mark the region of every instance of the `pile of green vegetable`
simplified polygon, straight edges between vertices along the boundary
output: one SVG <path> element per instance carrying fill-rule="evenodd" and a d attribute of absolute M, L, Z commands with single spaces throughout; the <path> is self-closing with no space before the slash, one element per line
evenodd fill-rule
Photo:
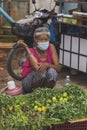
<path fill-rule="evenodd" d="M 5 94 L 0 95 L 0 130 L 5 130 L 3 129 L 10 130 L 20 130 L 18 129 L 25 130 L 29 130 L 27 129 L 34 130 L 43 130 L 43 127 L 45 130 L 45 126 L 50 126 L 53 124 L 57 124 L 64 123 L 68 120 L 72 120 L 84 118 L 87 118 L 87 93 L 82 90 L 82 89 L 75 85 L 72 85 L 61 88 L 56 88 L 52 89 L 48 88 L 39 88 L 37 89 L 32 93 L 24 95 L 16 96 L 9 96 Z"/>

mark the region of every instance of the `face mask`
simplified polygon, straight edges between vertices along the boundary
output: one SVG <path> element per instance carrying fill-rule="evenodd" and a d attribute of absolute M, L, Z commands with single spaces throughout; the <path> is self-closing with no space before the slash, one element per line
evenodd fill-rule
<path fill-rule="evenodd" d="M 49 45 L 49 41 L 45 42 L 41 42 L 37 43 L 37 47 L 41 50 L 44 51 L 48 49 Z"/>

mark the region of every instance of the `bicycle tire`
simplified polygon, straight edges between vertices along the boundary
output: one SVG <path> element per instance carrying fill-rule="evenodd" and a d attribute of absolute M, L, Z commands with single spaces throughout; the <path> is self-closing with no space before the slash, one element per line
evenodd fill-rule
<path fill-rule="evenodd" d="M 18 53 L 16 52 L 20 52 L 21 49 L 16 43 L 10 51 L 7 58 L 7 70 L 10 76 L 11 76 L 15 79 L 21 81 L 22 79 L 22 77 L 18 75 L 17 76 L 17 72 L 16 74 L 14 70 L 12 67 L 12 63 L 14 59 L 13 57 Z M 18 69 L 19 69 L 19 68 L 18 67 Z"/>

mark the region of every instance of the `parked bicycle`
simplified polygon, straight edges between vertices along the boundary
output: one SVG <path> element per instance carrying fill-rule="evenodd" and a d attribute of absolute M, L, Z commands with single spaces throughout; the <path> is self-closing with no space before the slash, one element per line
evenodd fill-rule
<path fill-rule="evenodd" d="M 35 10 L 29 15 L 25 18 L 18 21 L 16 21 L 16 22 L 3 11 L 2 11 L 2 14 L 4 16 L 9 20 L 11 24 L 12 28 L 12 33 L 17 36 L 18 36 L 19 39 L 23 39 L 26 44 L 30 47 L 33 47 L 34 46 L 33 41 L 33 34 L 35 29 L 42 26 L 45 26 L 49 28 L 51 33 L 51 40 L 50 38 L 51 43 L 55 44 L 55 45 L 57 49 L 59 45 L 58 44 L 58 31 L 56 26 L 58 26 L 57 23 L 57 15 L 54 11 L 57 4 L 57 2 L 55 2 L 55 5 L 51 11 L 49 11 L 46 9 L 37 9 L 36 7 L 36 3 L 35 5 L 36 1 L 34 0 L 32 0 L 33 5 L 34 3 Z M 25 55 L 23 48 L 20 47 L 16 44 L 18 43 L 15 43 L 9 53 L 7 59 L 7 70 L 10 75 L 11 76 L 15 79 L 17 80 L 21 80 L 22 79 L 21 76 L 21 66 L 24 61 L 26 57 L 26 53 Z M 51 21 L 49 24 L 50 19 Z M 3 14 L 3 12 L 4 12 L 4 15 Z"/>

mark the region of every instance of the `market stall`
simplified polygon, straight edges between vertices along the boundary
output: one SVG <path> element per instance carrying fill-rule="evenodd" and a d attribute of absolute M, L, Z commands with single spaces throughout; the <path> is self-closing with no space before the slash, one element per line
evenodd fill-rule
<path fill-rule="evenodd" d="M 48 88 L 40 88 L 36 89 L 33 93 L 29 93 L 25 95 L 13 96 L 6 95 L 5 93 L 1 94 L 0 97 L 0 113 L 1 111 L 0 118 L 0 130 L 20 130 L 18 129 L 25 130 L 87 130 L 87 92 L 84 92 L 82 89 L 75 85 L 71 85 L 60 88 L 56 88 L 52 89 Z"/>
<path fill-rule="evenodd" d="M 60 62 L 61 64 L 74 69 L 87 73 L 87 15 L 86 10 L 84 7 L 83 10 L 84 8 L 83 12 L 74 10 L 73 9 L 72 14 L 61 14 L 59 19 L 58 17 L 59 25 L 60 25 L 59 32 L 61 33 L 61 37 L 60 52 Z M 78 2 L 77 1 L 78 5 L 87 4 L 87 2 Z M 70 0 L 68 3 L 70 2 L 71 4 Z M 66 0 L 65 2 L 67 3 Z"/>

